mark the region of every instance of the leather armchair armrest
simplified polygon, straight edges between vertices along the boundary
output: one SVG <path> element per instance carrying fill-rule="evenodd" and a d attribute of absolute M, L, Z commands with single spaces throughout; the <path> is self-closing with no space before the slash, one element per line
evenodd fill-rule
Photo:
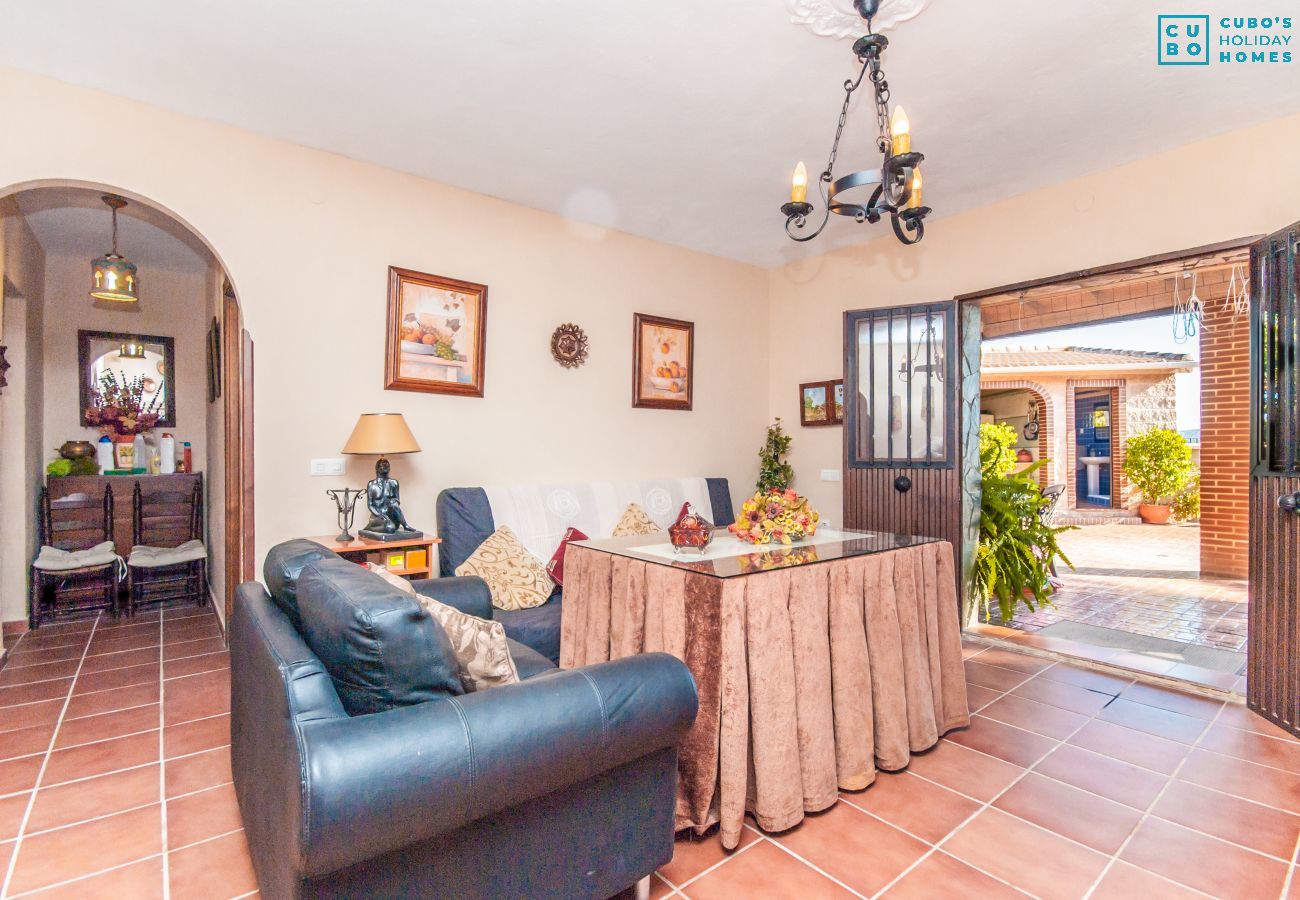
<path fill-rule="evenodd" d="M 311 723 L 302 729 L 306 780 L 302 855 L 305 876 L 317 877 L 436 836 L 527 801 L 583 781 L 654 752 L 678 745 L 695 719 L 698 704 L 694 680 L 683 663 L 668 654 L 653 653 L 558 673 L 549 677 L 367 716 Z"/>
<path fill-rule="evenodd" d="M 442 578 L 415 580 L 411 583 L 417 593 L 453 607 L 464 613 L 488 620 L 493 618 L 490 592 L 484 580 L 476 576 L 455 576 Z"/>

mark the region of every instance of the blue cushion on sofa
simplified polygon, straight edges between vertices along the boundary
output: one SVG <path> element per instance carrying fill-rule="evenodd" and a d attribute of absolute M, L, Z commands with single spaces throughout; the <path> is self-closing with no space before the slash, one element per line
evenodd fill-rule
<path fill-rule="evenodd" d="M 317 560 L 304 567 L 297 581 L 298 606 L 302 621 L 301 634 L 331 677 L 344 708 L 353 716 L 419 704 L 463 693 L 457 660 L 451 643 L 444 630 L 414 597 L 353 563 L 337 558 Z"/>
<path fill-rule="evenodd" d="M 508 638 L 529 646 L 558 666 L 560 650 L 560 632 L 562 608 L 562 590 L 557 587 L 547 602 L 540 606 L 527 609 L 508 611 L 494 609 L 492 619 L 502 624 Z"/>
<path fill-rule="evenodd" d="M 528 646 L 507 638 L 507 647 L 521 681 L 549 672 L 559 672 L 557 665 Z"/>

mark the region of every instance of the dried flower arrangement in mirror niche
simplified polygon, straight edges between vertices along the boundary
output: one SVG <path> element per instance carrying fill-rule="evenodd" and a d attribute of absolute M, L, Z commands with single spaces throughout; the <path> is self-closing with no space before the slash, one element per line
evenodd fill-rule
<path fill-rule="evenodd" d="M 586 362 L 590 342 L 582 328 L 572 323 L 566 323 L 557 327 L 551 337 L 550 347 L 553 357 L 563 368 L 577 368 Z"/>

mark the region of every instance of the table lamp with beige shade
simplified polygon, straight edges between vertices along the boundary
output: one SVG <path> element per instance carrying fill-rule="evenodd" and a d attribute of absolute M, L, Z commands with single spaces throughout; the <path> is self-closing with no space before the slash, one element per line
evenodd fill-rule
<path fill-rule="evenodd" d="M 399 483 L 389 477 L 390 467 L 387 455 L 418 452 L 420 448 L 402 415 L 394 413 L 368 413 L 362 414 L 341 452 L 353 455 L 379 455 L 375 468 L 376 477 L 368 483 L 366 493 L 367 506 L 372 518 L 359 534 L 364 538 L 379 541 L 397 541 L 421 537 L 423 533 L 409 525 L 401 508 Z"/>

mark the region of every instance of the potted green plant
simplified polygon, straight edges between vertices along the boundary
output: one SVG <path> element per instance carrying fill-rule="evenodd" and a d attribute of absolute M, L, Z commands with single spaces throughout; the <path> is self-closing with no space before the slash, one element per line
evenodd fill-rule
<path fill-rule="evenodd" d="M 1130 482 L 1142 494 L 1138 512 L 1143 522 L 1149 524 L 1166 524 L 1170 518 L 1173 500 L 1190 484 L 1195 473 L 1191 449 L 1184 436 L 1170 429 L 1154 429 L 1129 438 L 1125 443 L 1124 471 Z"/>
<path fill-rule="evenodd" d="M 793 467 L 783 458 L 789 451 L 793 439 L 785 433 L 779 416 L 768 429 L 764 446 L 759 450 L 760 470 L 756 487 L 759 492 L 784 491 L 789 487 L 794 477 Z"/>
<path fill-rule="evenodd" d="M 1019 472 L 1013 472 L 1016 462 L 1009 445 L 1015 441 L 1014 431 L 1006 426 L 983 424 L 980 429 L 981 445 L 982 489 L 979 542 L 977 546 L 972 586 L 972 594 L 986 614 L 995 601 L 1004 622 L 1012 618 L 1017 604 L 1023 602 L 1030 611 L 1049 603 L 1054 590 L 1050 578 L 1052 561 L 1058 558 L 1068 566 L 1069 561 L 1058 544 L 1057 536 L 1071 527 L 1055 527 L 1046 521 L 1042 511 L 1052 502 L 1043 496 L 1034 474 L 1047 461 L 1040 461 Z M 1003 429 L 1012 433 L 1009 442 Z"/>

